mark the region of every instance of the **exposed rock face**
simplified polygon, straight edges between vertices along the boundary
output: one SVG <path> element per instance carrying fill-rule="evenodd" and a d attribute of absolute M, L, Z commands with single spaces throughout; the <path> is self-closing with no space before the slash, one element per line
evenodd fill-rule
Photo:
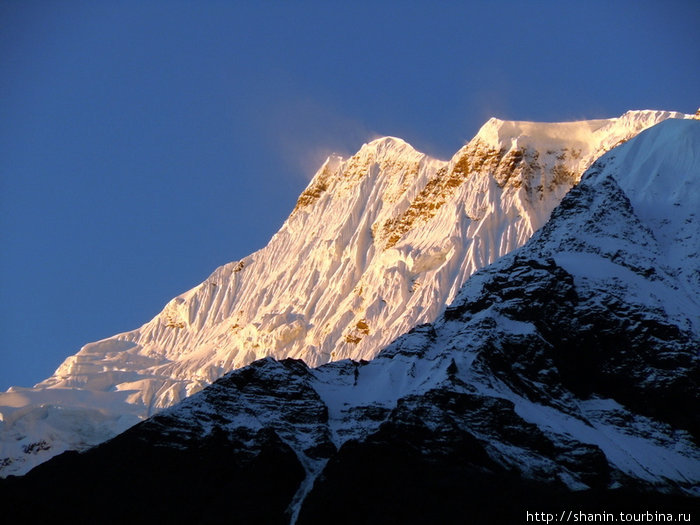
<path fill-rule="evenodd" d="M 61 456 L 22 478 L 4 481 L 0 493 L 21 502 L 64 475 L 69 493 L 77 493 L 97 470 L 117 487 L 110 500 L 137 497 L 143 488 L 124 482 L 131 477 L 139 479 L 146 468 L 157 497 L 169 497 L 166 479 L 176 484 L 213 483 L 204 475 L 191 479 L 192 458 L 207 457 L 213 466 L 218 455 L 231 473 L 213 478 L 233 488 L 219 507 L 205 506 L 183 494 L 184 508 L 196 507 L 199 521 L 311 523 L 464 522 L 465 514 L 478 523 L 522 522 L 526 512 L 594 509 L 612 512 L 655 509 L 688 512 L 700 509 L 699 390 L 700 374 L 700 304 L 694 284 L 700 223 L 692 219 L 700 205 L 700 123 L 668 120 L 602 157 L 553 213 L 549 222 L 524 246 L 473 275 L 437 322 L 418 326 L 389 345 L 372 361 L 342 360 L 311 369 L 300 360 L 266 358 L 227 375 L 200 392 L 89 452 Z M 669 241 L 680 233 L 692 242 L 668 252 Z M 655 195 L 653 208 L 645 207 L 645 193 L 636 191 L 640 184 Z M 123 454 L 137 459 L 126 471 L 116 459 Z M 154 474 L 166 459 L 172 463 L 163 477 Z M 41 506 L 27 509 L 24 518 L 40 514 Z M 156 516 L 172 517 L 176 511 L 165 507 Z"/>

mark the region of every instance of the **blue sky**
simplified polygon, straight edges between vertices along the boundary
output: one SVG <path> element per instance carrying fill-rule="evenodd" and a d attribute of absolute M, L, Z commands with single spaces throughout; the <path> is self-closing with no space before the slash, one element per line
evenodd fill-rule
<path fill-rule="evenodd" d="M 0 391 L 12 385 L 30 386 L 51 374 L 64 358 L 76 352 L 83 344 L 140 326 L 154 316 L 168 300 L 201 282 L 218 266 L 262 248 L 285 219 L 318 165 L 331 152 L 350 154 L 376 135 L 396 135 L 433 156 L 447 158 L 489 118 L 554 121 L 617 116 L 629 109 L 668 109 L 694 113 L 700 104 L 700 3 L 692 1 L 480 2 L 332 2 L 116 1 L 2 2 L 0 12 Z"/>

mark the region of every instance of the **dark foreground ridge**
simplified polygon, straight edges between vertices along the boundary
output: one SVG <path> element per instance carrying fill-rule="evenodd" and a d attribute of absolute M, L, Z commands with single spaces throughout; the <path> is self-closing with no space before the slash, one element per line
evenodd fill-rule
<path fill-rule="evenodd" d="M 271 432 L 253 438 L 259 446 L 259 455 L 248 459 L 249 448 L 220 435 L 202 440 L 199 445 L 181 449 L 144 442 L 134 434 L 120 436 L 108 445 L 83 454 L 65 453 L 22 478 L 2 480 L 0 487 L 4 523 L 45 523 L 61 517 L 72 523 L 115 523 L 289 524 L 288 505 L 304 473 L 293 452 Z M 417 435 L 414 429 L 389 424 L 365 443 L 348 443 L 333 457 L 320 480 L 305 501 L 297 523 L 302 524 L 461 524 L 465 523 L 486 524 L 524 523 L 527 512 L 550 512 L 558 515 L 564 510 L 591 512 L 667 512 L 700 514 L 700 501 L 687 496 L 667 495 L 628 488 L 616 490 L 596 489 L 573 493 L 561 485 L 528 481 L 515 473 L 486 467 L 483 455 L 473 444 L 456 442 L 438 454 L 425 454 L 424 446 L 433 446 L 435 436 L 425 430 Z"/>

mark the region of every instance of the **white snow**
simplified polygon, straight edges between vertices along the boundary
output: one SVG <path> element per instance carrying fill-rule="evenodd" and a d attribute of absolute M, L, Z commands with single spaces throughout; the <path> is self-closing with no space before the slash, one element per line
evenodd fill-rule
<path fill-rule="evenodd" d="M 692 120 L 669 120 L 656 128 L 640 135 L 633 143 L 625 144 L 603 159 L 632 204 L 636 214 L 653 233 L 663 255 L 665 265 L 674 273 L 680 275 L 686 293 L 700 306 L 700 230 L 700 192 L 697 187 L 700 176 L 700 121 Z"/>
<path fill-rule="evenodd" d="M 582 418 L 572 417 L 550 407 L 536 404 L 517 396 L 512 396 L 518 415 L 551 433 L 568 436 L 581 442 L 597 445 L 605 454 L 609 462 L 624 473 L 662 486 L 668 480 L 675 480 L 697 488 L 697 483 L 700 478 L 700 454 L 694 445 L 689 435 L 675 435 L 662 424 L 640 416 L 634 416 L 647 433 L 654 434 L 656 439 L 649 439 L 627 433 L 623 427 L 604 423 L 606 412 L 625 413 L 625 409 L 612 400 L 594 400 L 579 402 Z M 700 490 L 696 492 L 700 496 Z"/>
<path fill-rule="evenodd" d="M 324 163 L 300 198 L 298 206 L 264 249 L 216 269 L 202 284 L 171 300 L 160 314 L 140 328 L 86 346 L 65 361 L 54 374 L 31 389 L 32 394 L 0 393 L 0 458 L 20 458 L 0 470 L 0 475 L 24 473 L 27 469 L 15 447 L 17 428 L 29 440 L 49 437 L 51 448 L 41 455 L 46 459 L 67 446 L 80 448 L 95 443 L 95 433 L 84 434 L 93 413 L 128 416 L 128 421 L 145 418 L 201 389 L 225 373 L 265 356 L 300 358 L 313 366 L 340 359 L 371 359 L 391 341 L 417 324 L 434 321 L 472 273 L 525 243 L 548 218 L 552 209 L 600 154 L 664 119 L 688 117 L 672 112 L 635 111 L 613 119 L 556 124 L 491 121 L 448 162 L 424 156 L 401 139 L 386 137 L 369 142 L 350 158 L 331 157 Z M 75 423 L 72 435 L 52 433 L 53 419 L 40 426 L 16 416 L 11 429 L 5 421 L 16 408 L 51 405 L 83 411 L 86 423 Z M 507 159 L 523 159 L 511 169 Z M 122 422 L 111 425 L 115 433 L 122 428 Z M 79 392 L 74 399 L 59 392 Z"/>
<path fill-rule="evenodd" d="M 263 382 L 249 391 L 224 389 L 216 394 L 217 408 L 205 401 L 218 386 L 189 398 L 166 412 L 194 432 L 210 433 L 213 423 L 200 415 L 217 412 L 229 430 L 272 428 L 295 451 L 307 474 L 289 506 L 293 524 L 304 500 L 326 463 L 303 452 L 329 440 L 338 448 L 351 439 L 362 439 L 377 430 L 391 410 L 433 389 L 445 388 L 442 393 L 471 396 L 476 405 L 511 407 L 525 423 L 510 418 L 506 424 L 490 421 L 489 414 L 461 413 L 448 407 L 432 406 L 438 417 L 444 408 L 461 429 L 479 440 L 493 460 L 535 479 L 559 479 L 574 491 L 587 488 L 586 477 L 556 454 L 588 454 L 596 450 L 582 445 L 596 445 L 611 467 L 611 488 L 628 476 L 665 490 L 672 488 L 700 496 L 700 452 L 688 433 L 634 412 L 613 399 L 596 397 L 583 400 L 544 378 L 554 367 L 519 377 L 537 393 L 529 398 L 515 392 L 482 357 L 505 341 L 529 340 L 539 344 L 536 323 L 516 320 L 497 302 L 461 319 L 441 319 L 397 338 L 370 362 L 338 360 L 308 371 L 289 373 L 290 364 L 268 358 L 254 365 Z M 645 143 L 650 160 L 631 169 L 634 158 L 625 147 L 610 153 L 588 176 L 581 189 L 597 189 L 592 208 L 576 210 L 549 223 L 554 232 L 548 238 L 540 233 L 525 246 L 475 276 L 462 288 L 457 303 L 482 298 L 483 285 L 494 276 L 506 277 L 516 256 L 524 260 L 550 257 L 573 277 L 582 312 L 599 296 L 617 295 L 624 303 L 685 327 L 700 313 L 692 295 L 685 294 L 680 285 L 691 275 L 677 270 L 675 263 L 693 268 L 692 247 L 680 247 L 669 257 L 666 233 L 694 215 L 696 195 L 679 195 L 677 187 L 697 192 L 700 172 L 694 164 L 687 168 L 687 150 L 655 147 L 671 136 L 681 142 L 689 131 L 675 132 L 700 123 L 665 122 L 629 143 L 629 151 Z M 311 287 L 314 302 L 328 305 L 327 316 L 339 315 L 360 339 L 386 309 L 397 321 L 402 313 L 391 309 L 392 301 L 404 300 L 404 308 L 428 303 L 410 303 L 419 291 L 429 287 L 433 294 L 421 300 L 440 300 L 453 283 L 441 281 L 435 276 L 443 270 L 445 280 L 459 275 L 459 264 L 449 265 L 459 248 L 459 238 L 417 250 L 423 240 L 412 231 L 388 250 L 380 251 L 376 239 L 368 238 L 367 253 L 380 252 L 377 263 L 363 267 L 367 273 L 382 270 L 388 289 L 360 271 L 361 295 L 371 295 L 374 310 L 366 309 L 360 323 L 354 314 L 357 304 L 349 300 L 344 309 L 334 308 L 325 291 Z M 17 437 L 19 430 L 46 419 L 52 428 L 98 436 L 106 427 L 83 429 L 91 421 L 112 423 L 112 414 L 72 414 L 56 420 L 61 408 L 37 406 L 46 392 L 38 389 L 15 389 L 5 395 L 4 423 Z M 288 302 L 273 312 L 264 309 L 277 298 L 273 293 L 261 301 L 255 327 L 238 331 L 252 338 L 300 328 L 308 335 L 318 321 L 314 310 Z M 297 420 L 292 424 L 285 417 L 298 400 L 290 395 L 289 405 L 275 403 L 276 389 L 266 398 L 265 378 L 276 388 L 311 387 L 328 409 L 328 422 Z M 126 338 L 95 343 L 65 365 L 75 381 L 92 381 L 90 354 L 117 360 L 122 353 L 138 363 L 141 348 Z M 61 404 L 82 404 L 86 411 L 98 402 L 107 405 L 133 392 L 84 390 L 52 386 L 50 391 L 66 397 Z M 187 305 L 202 298 L 203 288 L 174 301 L 164 315 L 169 323 L 194 323 L 198 318 Z M 208 282 L 239 281 L 264 260 L 259 253 L 240 264 L 220 268 Z M 656 209 L 644 208 L 644 195 L 635 194 L 636 183 L 649 187 L 649 168 L 653 172 L 661 165 L 668 181 L 654 187 Z M 354 273 L 359 267 L 342 256 L 354 243 L 336 245 L 328 237 L 320 246 L 339 256 L 322 262 Z M 538 427 L 553 448 L 507 438 L 512 429 L 530 432 L 527 422 Z M 470 237 L 468 241 L 493 247 L 494 239 L 509 228 L 506 221 L 501 229 Z M 612 176 L 628 193 L 634 214 L 607 194 L 619 197 L 616 185 L 606 185 Z M 616 202 L 620 207 L 591 227 L 591 213 L 600 212 L 601 203 Z M 307 288 L 327 270 L 315 266 L 313 276 L 296 275 L 284 285 L 294 288 L 296 276 Z M 44 452 L 40 441 L 28 453 L 11 449 L 10 453 L 32 456 L 19 466 L 27 469 Z M 373 151 L 408 145 L 389 139 L 362 148 Z M 158 388 L 137 391 L 137 402 L 158 400 Z M 424 417 L 424 424 L 440 433 L 440 418 Z M 71 436 L 58 435 L 53 447 L 65 447 Z M 147 378 L 117 385 L 141 388 Z M 614 259 L 615 247 L 624 243 L 625 256 Z M 197 377 L 207 377 L 212 369 L 199 367 Z M 207 364 L 206 347 L 194 355 Z M 518 272 L 526 277 L 536 271 L 528 268 Z M 279 336 L 283 346 L 296 339 Z M 700 144 L 700 135 L 693 135 L 693 146 Z M 135 415 L 147 405 L 133 405 Z M 5 437 L 14 435 L 2 426 Z M 491 211 L 506 212 L 495 205 Z"/>

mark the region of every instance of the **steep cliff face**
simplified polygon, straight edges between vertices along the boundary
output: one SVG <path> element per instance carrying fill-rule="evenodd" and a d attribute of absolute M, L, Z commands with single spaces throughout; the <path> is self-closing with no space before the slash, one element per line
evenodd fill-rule
<path fill-rule="evenodd" d="M 465 514 L 481 523 L 524 521 L 525 511 L 602 510 L 696 511 L 700 498 L 700 397 L 700 304 L 697 287 L 700 192 L 700 122 L 668 120 L 603 156 L 564 198 L 545 225 L 525 245 L 474 274 L 435 322 L 416 327 L 383 349 L 372 361 L 343 360 L 311 368 L 301 360 L 265 358 L 228 374 L 200 392 L 87 453 L 63 455 L 24 477 L 0 485 L 11 498 L 41 491 L 58 476 L 68 476 L 67 490 L 75 494 L 96 469 L 118 487 L 116 499 L 140 494 L 144 487 L 121 482 L 144 475 L 161 499 L 169 494 L 159 474 L 161 461 L 192 463 L 192 457 L 220 458 L 231 470 L 226 483 L 245 488 L 228 493 L 226 508 L 205 506 L 189 495 L 179 502 L 202 521 L 321 523 L 383 523 L 392 518 L 406 523 L 463 522 Z M 255 464 L 271 481 L 294 480 L 268 494 L 268 505 L 249 486 L 262 481 L 246 467 Z M 169 482 L 190 483 L 190 470 L 169 468 Z M 137 458 L 126 471 L 116 457 Z M 132 511 L 153 515 L 148 505 Z M 174 509 L 164 509 L 158 516 L 173 516 Z M 208 487 L 206 474 L 195 483 Z"/>
<path fill-rule="evenodd" d="M 449 162 L 431 159 L 401 140 L 390 137 L 374 140 L 350 158 L 329 157 L 299 199 L 293 213 L 264 249 L 219 268 L 201 285 L 171 300 L 159 315 L 138 329 L 87 345 L 59 367 L 55 374 L 32 389 L 16 388 L 0 396 L 0 460 L 3 474 L 25 472 L 35 464 L 66 449 L 83 449 L 198 391 L 227 372 L 267 356 L 301 359 L 312 367 L 343 359 L 372 359 L 382 347 L 417 324 L 435 321 L 472 273 L 525 243 L 598 156 L 657 122 L 685 116 L 671 112 L 636 111 L 615 119 L 551 124 L 490 120 Z"/>

